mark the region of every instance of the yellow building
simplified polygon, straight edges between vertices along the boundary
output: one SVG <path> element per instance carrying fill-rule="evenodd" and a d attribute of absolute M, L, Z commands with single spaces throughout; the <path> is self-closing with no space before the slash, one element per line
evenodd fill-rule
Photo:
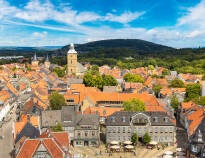
<path fill-rule="evenodd" d="M 37 61 L 36 53 L 35 52 L 34 57 L 32 61 L 32 65 L 33 67 L 37 67 L 39 63 L 38 59 Z"/>
<path fill-rule="evenodd" d="M 74 48 L 74 44 L 72 42 L 70 45 L 70 48 L 68 52 L 67 53 L 67 75 L 69 76 L 73 74 L 77 74 L 77 53 Z"/>

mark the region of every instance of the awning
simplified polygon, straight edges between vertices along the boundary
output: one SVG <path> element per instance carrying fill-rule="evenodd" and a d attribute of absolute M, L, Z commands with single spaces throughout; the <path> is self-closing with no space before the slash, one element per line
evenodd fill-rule
<path fill-rule="evenodd" d="M 135 147 L 131 145 L 127 145 L 127 146 L 124 147 L 128 149 L 133 149 Z"/>
<path fill-rule="evenodd" d="M 154 141 L 152 141 L 148 144 L 153 145 L 157 145 L 158 143 Z"/>
<path fill-rule="evenodd" d="M 165 151 L 164 154 L 167 155 L 172 155 L 174 153 L 171 151 Z"/>
<path fill-rule="evenodd" d="M 120 147 L 116 145 L 109 147 L 112 149 L 119 149 Z"/>
<path fill-rule="evenodd" d="M 185 150 L 181 148 L 177 148 L 176 151 L 179 152 L 183 151 Z"/>
<path fill-rule="evenodd" d="M 184 156 L 186 154 L 183 152 L 177 152 L 177 154 L 175 155 L 180 156 Z"/>
<path fill-rule="evenodd" d="M 117 141 L 111 141 L 110 144 L 115 145 L 119 144 L 119 142 Z"/>
<path fill-rule="evenodd" d="M 169 155 L 164 155 L 163 158 L 173 158 L 173 156 Z"/>
<path fill-rule="evenodd" d="M 130 141 L 125 141 L 124 144 L 125 144 L 129 145 L 133 143 Z"/>

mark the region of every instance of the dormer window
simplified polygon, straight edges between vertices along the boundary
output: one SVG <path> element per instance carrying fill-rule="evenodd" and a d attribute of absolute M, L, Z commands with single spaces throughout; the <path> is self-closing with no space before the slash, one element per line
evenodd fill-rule
<path fill-rule="evenodd" d="M 114 124 L 115 120 L 115 117 L 112 117 L 112 121 Z"/>
<path fill-rule="evenodd" d="M 192 152 L 197 152 L 197 146 L 195 145 L 191 145 L 191 148 Z"/>
<path fill-rule="evenodd" d="M 125 122 L 126 121 L 126 117 L 124 115 L 122 118 L 122 122 Z"/>
<path fill-rule="evenodd" d="M 165 117 L 164 120 L 166 122 L 168 122 L 168 117 Z"/>
<path fill-rule="evenodd" d="M 158 117 L 154 117 L 154 122 L 158 122 Z"/>
<path fill-rule="evenodd" d="M 203 142 L 201 131 L 199 129 L 198 136 L 198 142 Z"/>

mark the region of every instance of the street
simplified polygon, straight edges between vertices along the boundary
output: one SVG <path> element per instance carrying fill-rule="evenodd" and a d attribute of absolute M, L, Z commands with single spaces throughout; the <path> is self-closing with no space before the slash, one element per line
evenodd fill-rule
<path fill-rule="evenodd" d="M 12 124 L 13 120 L 11 118 L 11 120 L 3 125 L 1 129 L 0 127 L 0 136 L 3 136 L 3 139 L 0 139 L 0 158 L 9 158 L 10 156 L 10 154 L 8 154 L 12 151 L 13 147 L 13 145 L 12 141 L 13 143 L 12 128 Z"/>

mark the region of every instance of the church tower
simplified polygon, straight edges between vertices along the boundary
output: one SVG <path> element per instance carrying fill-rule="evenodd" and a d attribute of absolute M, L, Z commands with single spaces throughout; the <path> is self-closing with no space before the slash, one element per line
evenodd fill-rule
<path fill-rule="evenodd" d="M 32 61 L 32 66 L 37 67 L 39 63 L 38 59 L 37 61 L 36 53 L 35 52 L 34 57 Z"/>
<path fill-rule="evenodd" d="M 44 64 L 45 66 L 45 68 L 49 69 L 50 67 L 50 62 L 48 56 L 48 54 Z"/>
<path fill-rule="evenodd" d="M 72 42 L 70 45 L 70 48 L 68 52 L 67 53 L 67 75 L 69 76 L 73 74 L 76 74 L 77 72 L 77 53 L 74 48 L 74 44 Z"/>

